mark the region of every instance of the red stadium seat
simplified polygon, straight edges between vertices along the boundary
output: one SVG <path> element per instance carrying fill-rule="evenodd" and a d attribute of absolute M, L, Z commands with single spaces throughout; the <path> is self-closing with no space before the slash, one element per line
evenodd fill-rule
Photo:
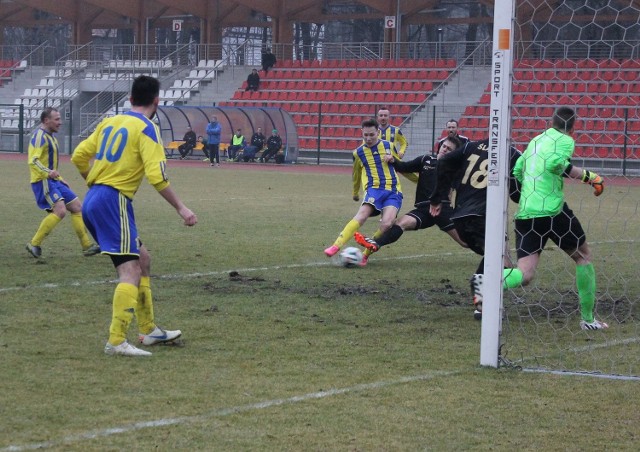
<path fill-rule="evenodd" d="M 424 94 L 420 93 L 409 93 L 407 94 L 406 95 L 406 102 L 414 104 L 418 104 L 422 102 L 426 96 Z"/>
<path fill-rule="evenodd" d="M 609 84 L 609 92 L 615 94 L 628 94 L 629 84 L 626 83 L 614 82 Z"/>
<path fill-rule="evenodd" d="M 403 105 L 399 106 L 397 111 L 398 113 L 399 114 L 403 116 L 407 116 L 411 114 L 411 106 L 407 105 Z"/>
<path fill-rule="evenodd" d="M 521 71 L 518 71 L 518 79 L 525 80 L 533 80 L 534 78 L 533 72 L 529 70 L 525 70 Z"/>
<path fill-rule="evenodd" d="M 330 114 L 337 114 L 339 110 L 339 105 L 335 103 L 329 103 L 328 106 L 327 112 Z"/>
<path fill-rule="evenodd" d="M 324 102 L 335 102 L 336 100 L 336 92 L 326 92 L 324 96 Z"/>
<path fill-rule="evenodd" d="M 347 103 L 348 107 L 347 113 L 351 115 L 358 115 L 362 113 L 362 108 L 360 105 L 354 104 L 348 104 Z"/>

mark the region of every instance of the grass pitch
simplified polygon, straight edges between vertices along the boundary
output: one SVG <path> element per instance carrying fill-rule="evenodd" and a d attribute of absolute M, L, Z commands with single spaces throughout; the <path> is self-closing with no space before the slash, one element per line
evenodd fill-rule
<path fill-rule="evenodd" d="M 471 316 L 468 280 L 479 259 L 436 229 L 406 233 L 400 241 L 374 255 L 366 268 L 346 269 L 332 265 L 322 253 L 356 211 L 348 169 L 334 173 L 261 170 L 260 166 L 228 166 L 218 169 L 194 163 L 169 167 L 173 186 L 188 206 L 198 214 L 199 225 L 187 229 L 170 206 L 148 186 L 143 185 L 134 202 L 141 237 L 151 252 L 156 319 L 161 326 L 183 329 L 183 345 L 151 348 L 153 357 L 137 359 L 105 356 L 102 351 L 107 336 L 115 274 L 108 257 L 85 258 L 66 218 L 43 245 L 43 260 L 32 259 L 23 248 L 43 216 L 33 203 L 25 161 L 1 161 L 0 180 L 11 197 L 3 203 L 0 250 L 0 382 L 0 451 L 43 449 L 66 451 L 147 450 L 590 450 L 599 449 L 633 450 L 637 447 L 640 397 L 639 382 L 479 367 L 480 326 Z M 608 257 L 599 267 L 600 298 L 627 300 L 629 312 L 612 325 L 611 337 L 621 339 L 637 337 L 637 261 L 630 241 L 638 232 L 631 204 L 639 199 L 637 188 L 618 188 L 618 211 L 584 196 L 585 188 L 576 185 L 574 209 L 582 220 L 589 210 L 606 219 L 588 231 L 596 253 Z M 507 310 L 534 304 L 539 307 L 509 318 L 506 339 L 534 350 L 533 357 L 554 362 L 556 356 L 591 343 L 605 343 L 601 335 L 586 337 L 576 328 L 575 306 L 546 315 L 550 291 L 571 290 L 572 261 L 552 255 L 534 288 L 505 296 Z M 603 347 L 590 352 L 591 359 L 632 363 L 626 373 L 634 374 L 639 354 L 631 343 L 631 356 Z M 63 163 L 61 173 L 83 198 L 84 186 L 71 165 Z M 406 181 L 404 213 L 413 205 L 413 187 Z M 362 231 L 372 234 L 377 223 L 371 218 Z M 570 341 L 571 345 L 548 347 L 552 342 Z M 527 301 L 511 305 L 510 296 Z M 135 323 L 129 340 L 135 340 Z"/>

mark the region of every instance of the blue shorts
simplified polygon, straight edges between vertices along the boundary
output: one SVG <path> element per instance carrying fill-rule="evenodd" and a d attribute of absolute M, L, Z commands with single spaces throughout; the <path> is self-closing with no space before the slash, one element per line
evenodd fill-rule
<path fill-rule="evenodd" d="M 82 209 L 83 220 L 87 228 L 100 247 L 102 254 L 115 255 L 134 255 L 139 256 L 139 242 L 132 204 L 131 200 L 112 187 L 104 185 L 94 185 L 89 190 L 85 198 Z"/>
<path fill-rule="evenodd" d="M 31 184 L 31 185 L 38 207 L 44 210 L 51 211 L 55 203 L 63 199 L 66 205 L 79 197 L 72 191 L 66 183 L 58 180 L 45 179 Z"/>
<path fill-rule="evenodd" d="M 377 212 L 381 212 L 386 207 L 393 206 L 399 211 L 402 205 L 403 197 L 402 193 L 394 192 L 382 189 L 369 189 L 365 191 L 362 204 L 370 204 L 375 208 Z"/>

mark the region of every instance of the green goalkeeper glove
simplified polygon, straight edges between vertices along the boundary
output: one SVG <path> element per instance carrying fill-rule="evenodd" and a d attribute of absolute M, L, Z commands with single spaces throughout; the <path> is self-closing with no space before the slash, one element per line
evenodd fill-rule
<path fill-rule="evenodd" d="M 594 172 L 588 170 L 584 170 L 582 177 L 582 182 L 590 184 L 594 189 L 594 196 L 600 196 L 604 189 L 604 181 L 602 177 L 598 175 Z"/>

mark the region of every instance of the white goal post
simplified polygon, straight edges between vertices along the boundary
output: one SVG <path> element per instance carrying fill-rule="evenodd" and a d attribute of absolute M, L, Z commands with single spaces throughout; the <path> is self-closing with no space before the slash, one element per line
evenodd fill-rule
<path fill-rule="evenodd" d="M 487 165 L 487 200 L 481 336 L 480 365 L 493 368 L 504 366 L 535 372 L 547 372 L 640 380 L 640 213 L 640 85 L 637 80 L 640 69 L 640 3 L 611 0 L 555 3 L 552 7 L 538 0 L 495 0 L 490 84 L 471 115 L 488 118 L 490 143 Z M 534 276 L 528 275 L 525 285 L 503 291 L 503 265 L 507 253 L 513 253 L 516 204 L 508 201 L 509 151 L 512 145 L 524 152 L 532 139 L 551 127 L 554 113 L 558 107 L 569 107 L 576 113 L 570 134 L 575 142 L 571 163 L 604 177 L 604 191 L 597 198 L 589 185 L 566 177 L 553 188 L 558 191 L 547 196 L 564 201 L 563 214 L 557 214 L 552 221 L 570 220 L 571 228 L 560 237 L 537 236 L 544 245 Z M 529 228 L 526 239 L 529 246 L 535 246 L 537 230 Z M 511 240 L 506 250 L 504 245 L 506 236 Z M 589 328 L 598 320 L 599 329 Z M 579 256 L 574 245 L 582 247 Z"/>
<path fill-rule="evenodd" d="M 485 250 L 483 302 L 480 363 L 484 366 L 498 367 L 503 299 L 502 281 L 504 242 L 508 212 L 509 149 L 511 144 L 511 117 L 510 113 L 513 59 L 513 32 L 515 0 L 496 0 L 494 11 L 493 48 L 490 85 L 489 150 Z"/>

